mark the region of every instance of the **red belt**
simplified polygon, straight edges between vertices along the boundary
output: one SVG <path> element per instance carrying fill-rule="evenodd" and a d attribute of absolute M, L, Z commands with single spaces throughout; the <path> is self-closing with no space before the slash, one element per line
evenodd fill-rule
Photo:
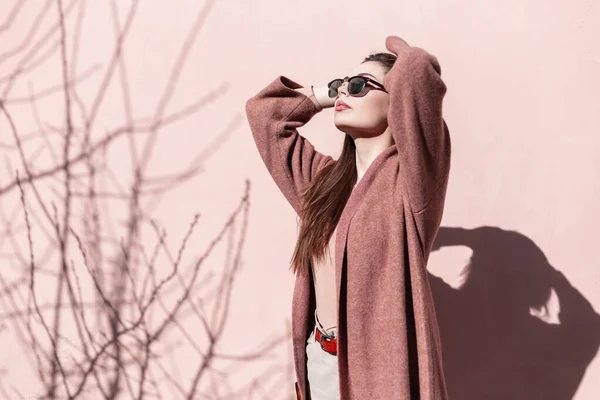
<path fill-rule="evenodd" d="M 333 355 L 337 355 L 337 338 L 333 338 L 325 336 L 318 328 L 319 327 L 315 326 L 315 337 L 316 341 L 320 343 L 322 349 L 327 352 Z M 295 388 L 297 400 L 301 400 L 302 399 L 298 382 L 295 382 Z"/>
<path fill-rule="evenodd" d="M 337 338 L 333 338 L 325 336 L 318 328 L 319 327 L 315 326 L 315 337 L 316 341 L 320 343 L 322 349 L 327 352 L 333 355 L 337 355 Z"/>

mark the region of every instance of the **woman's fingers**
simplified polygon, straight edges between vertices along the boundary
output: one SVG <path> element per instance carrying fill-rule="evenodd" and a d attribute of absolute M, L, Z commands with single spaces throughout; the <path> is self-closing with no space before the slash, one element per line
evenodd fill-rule
<path fill-rule="evenodd" d="M 397 36 L 393 35 L 387 37 L 385 43 L 387 49 L 391 52 L 395 53 L 396 55 L 406 49 L 410 47 L 407 43 L 407 42 Z"/>

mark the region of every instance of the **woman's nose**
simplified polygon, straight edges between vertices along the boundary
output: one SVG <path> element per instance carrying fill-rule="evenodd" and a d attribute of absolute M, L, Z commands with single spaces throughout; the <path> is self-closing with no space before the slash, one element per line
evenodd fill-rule
<path fill-rule="evenodd" d="M 347 82 L 343 82 L 341 86 L 338 89 L 338 95 L 342 93 L 344 93 L 344 95 L 348 95 L 347 88 Z"/>

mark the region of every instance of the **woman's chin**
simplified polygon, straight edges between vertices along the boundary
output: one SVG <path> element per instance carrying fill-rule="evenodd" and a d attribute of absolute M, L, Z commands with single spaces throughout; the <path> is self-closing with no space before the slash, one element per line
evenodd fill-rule
<path fill-rule="evenodd" d="M 340 131 L 344 133 L 349 134 L 352 136 L 350 133 L 354 128 L 353 126 L 343 123 L 338 123 L 337 120 L 335 124 L 334 122 L 335 127 Z"/>
<path fill-rule="evenodd" d="M 334 125 L 339 128 L 337 129 L 343 130 L 344 128 L 348 128 L 355 129 L 356 125 L 352 123 L 352 119 L 342 116 L 337 116 L 337 114 L 334 118 Z"/>
<path fill-rule="evenodd" d="M 354 123 L 353 122 L 351 118 L 337 118 L 337 116 L 334 120 L 334 124 L 336 128 L 347 133 L 365 130 L 367 130 L 370 128 L 364 126 L 358 125 Z"/>

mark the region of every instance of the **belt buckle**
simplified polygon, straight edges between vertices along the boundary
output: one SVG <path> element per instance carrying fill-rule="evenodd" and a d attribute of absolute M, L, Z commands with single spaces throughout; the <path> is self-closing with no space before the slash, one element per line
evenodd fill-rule
<path fill-rule="evenodd" d="M 324 345 L 322 344 L 324 340 L 327 341 L 332 338 L 327 336 L 322 332 L 320 330 L 320 337 L 319 342 L 321 345 L 321 347 Z"/>
<path fill-rule="evenodd" d="M 323 341 L 324 341 L 328 342 L 333 340 L 336 339 L 325 335 L 323 332 L 322 333 L 318 327 L 316 329 L 318 330 L 320 334 L 319 343 L 322 349 L 323 350 L 328 352 L 323 346 Z"/>

